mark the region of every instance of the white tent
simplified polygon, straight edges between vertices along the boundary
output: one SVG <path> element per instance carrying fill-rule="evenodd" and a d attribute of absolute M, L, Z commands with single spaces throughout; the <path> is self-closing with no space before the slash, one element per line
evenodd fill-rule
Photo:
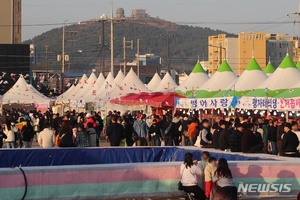
<path fill-rule="evenodd" d="M 88 79 L 83 86 L 78 89 L 77 94 L 71 99 L 74 100 L 87 100 L 84 98 L 88 91 L 90 91 L 91 87 L 92 89 L 94 85 L 95 85 L 97 80 L 97 75 L 96 77 L 95 73 L 92 73 Z"/>
<path fill-rule="evenodd" d="M 59 96 L 57 97 L 57 101 L 67 101 L 72 100 L 72 96 L 73 98 L 77 93 L 79 89 L 79 88 L 83 87 L 83 86 L 86 82 L 88 79 L 87 75 L 85 74 L 84 73 L 82 77 L 76 86 L 75 87 L 71 87 L 65 92 Z"/>
<path fill-rule="evenodd" d="M 176 88 L 176 91 L 183 93 L 185 93 L 189 91 L 196 90 L 198 89 L 209 80 L 209 78 L 206 72 L 201 65 L 199 61 L 198 61 L 195 66 L 193 70 L 190 74 L 185 80 L 185 81 Z"/>
<path fill-rule="evenodd" d="M 161 80 L 161 79 L 157 72 L 156 72 L 152 79 L 151 80 L 147 85 L 147 89 L 150 91 L 155 91 L 159 84 L 160 84 Z"/>
<path fill-rule="evenodd" d="M 240 76 L 236 82 L 234 86 L 234 89 L 237 91 L 247 91 L 255 89 L 256 87 L 265 81 L 268 77 L 262 70 L 261 68 L 255 59 L 256 58 L 252 58 L 250 62 L 245 70 Z"/>
<path fill-rule="evenodd" d="M 93 102 L 97 101 L 102 98 L 100 97 L 103 95 L 108 95 L 107 90 L 108 92 L 109 88 L 112 88 L 113 86 L 114 78 L 111 73 L 110 71 L 106 78 L 104 82 L 100 87 L 100 88 L 95 91 L 95 93 L 94 93 L 89 97 L 88 97 L 86 101 L 89 102 Z"/>
<path fill-rule="evenodd" d="M 89 102 L 90 99 L 94 99 L 92 98 L 96 95 L 97 91 L 99 91 L 101 87 L 105 82 L 105 77 L 104 79 L 103 73 L 100 73 L 100 74 L 97 79 L 95 84 L 93 84 L 91 88 L 90 88 L 88 92 L 86 92 L 86 93 L 82 99 L 86 100 L 86 102 Z"/>
<path fill-rule="evenodd" d="M 257 87 L 257 89 L 264 89 L 268 88 L 270 90 L 274 90 L 289 89 L 297 83 L 300 79 L 300 72 L 296 67 L 294 63 L 291 58 L 287 55 L 283 60 L 279 66 L 271 76 L 264 82 Z"/>
<path fill-rule="evenodd" d="M 131 69 L 126 76 L 120 85 L 112 90 L 107 99 L 113 99 L 118 98 L 122 96 L 124 96 L 130 93 L 135 93 L 146 92 L 147 90 L 147 89 L 142 81 L 141 81 L 133 70 L 132 67 Z"/>
<path fill-rule="evenodd" d="M 167 72 L 164 77 L 161 81 L 157 88 L 153 91 L 156 92 L 161 92 L 174 91 L 178 86 L 174 80 L 169 73 L 170 72 Z"/>
<path fill-rule="evenodd" d="M 113 82 L 112 87 L 109 92 L 113 90 L 114 88 L 119 87 L 122 82 L 123 81 L 125 77 L 122 71 L 120 69 L 119 71 Z"/>
<path fill-rule="evenodd" d="M 40 93 L 31 85 L 27 84 L 26 80 L 21 75 L 18 80 L 13 86 L 12 88 L 5 93 L 2 97 L 2 104 L 6 104 L 17 103 L 21 104 L 28 103 L 47 104 L 49 104 L 50 100 L 49 98 Z"/>

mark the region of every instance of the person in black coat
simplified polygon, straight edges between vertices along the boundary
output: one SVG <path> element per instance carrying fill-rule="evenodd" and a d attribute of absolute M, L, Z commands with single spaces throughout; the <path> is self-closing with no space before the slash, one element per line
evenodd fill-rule
<path fill-rule="evenodd" d="M 133 130 L 133 125 L 129 119 L 130 118 L 125 118 L 124 120 L 125 124 L 124 125 L 124 129 L 125 133 L 126 141 L 127 146 L 133 146 L 134 142 L 133 138 L 134 128 Z"/>
<path fill-rule="evenodd" d="M 109 140 L 110 144 L 110 146 L 119 146 L 121 141 L 125 136 L 124 129 L 122 125 L 118 123 L 117 124 L 118 116 L 114 115 L 112 115 L 111 119 L 111 123 L 108 128 L 106 134 L 106 139 Z"/>
<path fill-rule="evenodd" d="M 250 125 L 249 123 L 244 131 L 241 142 L 241 149 L 243 153 L 249 153 L 251 148 L 255 145 L 255 139 L 254 130 L 254 126 L 251 122 Z"/>
<path fill-rule="evenodd" d="M 235 128 L 234 132 L 230 135 L 230 146 L 231 152 L 241 152 L 241 141 L 243 134 L 243 130 L 244 128 L 242 124 L 241 123 L 237 123 L 236 125 L 235 123 Z"/>
<path fill-rule="evenodd" d="M 230 137 L 231 133 L 229 129 L 230 129 L 230 124 L 229 122 L 225 122 L 223 126 L 223 130 L 220 134 L 219 141 L 219 146 L 222 151 L 227 150 L 225 149 L 230 149 Z"/>
<path fill-rule="evenodd" d="M 276 155 L 278 154 L 277 139 L 277 121 L 275 120 L 270 120 L 269 123 L 268 140 L 269 144 L 270 142 L 271 148 L 272 146 L 271 153 L 272 155 Z"/>
<path fill-rule="evenodd" d="M 24 120 L 25 124 L 22 129 L 21 132 L 23 143 L 24 144 L 24 148 L 30 148 L 32 147 L 32 143 L 34 136 L 34 131 L 32 126 L 31 125 L 29 118 L 28 117 L 25 121 Z"/>
<path fill-rule="evenodd" d="M 74 144 L 73 136 L 72 127 L 69 122 L 70 121 L 64 120 L 63 121 L 61 127 L 59 131 L 59 135 L 60 139 L 59 147 L 72 147 L 76 146 Z"/>
<path fill-rule="evenodd" d="M 292 127 L 292 126 L 290 123 L 286 123 L 284 126 L 284 133 L 283 138 L 281 144 L 283 155 L 283 156 L 292 157 L 296 157 L 298 153 L 297 148 L 299 144 L 299 141 L 297 135 L 293 132 L 291 131 Z"/>
<path fill-rule="evenodd" d="M 219 148 L 219 143 L 220 133 L 224 130 L 225 126 L 225 120 L 220 120 L 219 124 L 215 123 L 212 128 L 212 129 L 216 129 L 215 130 L 213 133 L 212 138 L 213 142 L 213 146 L 215 149 L 219 149 L 220 147 Z"/>

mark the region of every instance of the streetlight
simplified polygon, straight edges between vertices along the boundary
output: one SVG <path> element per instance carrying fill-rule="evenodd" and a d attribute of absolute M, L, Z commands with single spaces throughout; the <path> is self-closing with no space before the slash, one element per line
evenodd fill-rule
<path fill-rule="evenodd" d="M 100 45 L 101 45 L 100 52 L 100 58 L 102 54 L 103 55 L 103 49 L 104 51 L 105 45 L 105 38 L 104 40 L 105 35 L 105 31 L 104 27 L 105 28 L 104 24 L 107 20 L 107 16 L 104 14 L 103 14 L 100 16 L 100 20 L 98 21 L 102 22 L 102 33 Z M 104 70 L 105 61 L 104 63 L 104 56 L 103 56 L 102 61 L 102 66 Z M 101 65 L 101 58 L 100 60 L 100 67 Z M 101 72 L 101 67 L 100 70 Z"/>
<path fill-rule="evenodd" d="M 222 47 L 221 43 L 220 46 L 210 45 L 207 46 L 218 48 L 220 49 L 220 61 L 219 62 L 221 66 L 222 62 L 222 50 L 226 51 L 225 52 L 224 55 L 225 53 L 225 60 L 227 57 L 226 58 L 227 49 L 224 47 Z"/>

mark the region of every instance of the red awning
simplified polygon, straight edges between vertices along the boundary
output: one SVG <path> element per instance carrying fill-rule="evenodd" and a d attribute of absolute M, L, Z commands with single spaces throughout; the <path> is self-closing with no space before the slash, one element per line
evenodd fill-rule
<path fill-rule="evenodd" d="M 174 107 L 174 104 L 175 98 L 185 98 L 185 96 L 179 95 L 180 94 L 174 92 L 170 92 L 170 93 L 163 94 L 159 96 L 149 99 L 149 105 L 153 107 L 159 108 L 164 107 Z"/>

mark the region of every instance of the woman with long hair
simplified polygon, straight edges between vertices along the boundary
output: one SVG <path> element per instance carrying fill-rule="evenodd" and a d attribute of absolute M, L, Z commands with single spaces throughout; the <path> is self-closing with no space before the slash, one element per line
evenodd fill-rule
<path fill-rule="evenodd" d="M 61 126 L 60 129 L 59 134 L 60 140 L 59 147 L 74 147 L 73 139 L 73 135 L 72 128 L 69 122 L 67 121 L 63 121 Z"/>
<path fill-rule="evenodd" d="M 231 171 L 229 168 L 227 160 L 223 158 L 220 158 L 218 162 L 218 166 L 214 176 L 213 181 L 213 182 L 217 185 L 212 187 L 211 191 L 210 200 L 237 200 L 237 188 L 235 187 Z"/>
<path fill-rule="evenodd" d="M 89 138 L 88 133 L 87 131 L 84 131 L 84 125 L 81 123 L 77 125 L 76 143 L 76 146 L 79 147 L 88 147 L 90 146 L 89 142 Z"/>
<path fill-rule="evenodd" d="M 184 162 L 185 163 L 181 164 L 180 171 L 182 188 L 184 192 L 188 193 L 192 193 L 194 194 L 194 198 L 198 200 L 205 200 L 206 198 L 204 193 L 202 189 L 198 186 L 198 182 L 197 175 L 200 176 L 204 173 L 203 172 L 201 168 L 194 164 L 193 155 L 190 153 L 186 153 Z"/>

